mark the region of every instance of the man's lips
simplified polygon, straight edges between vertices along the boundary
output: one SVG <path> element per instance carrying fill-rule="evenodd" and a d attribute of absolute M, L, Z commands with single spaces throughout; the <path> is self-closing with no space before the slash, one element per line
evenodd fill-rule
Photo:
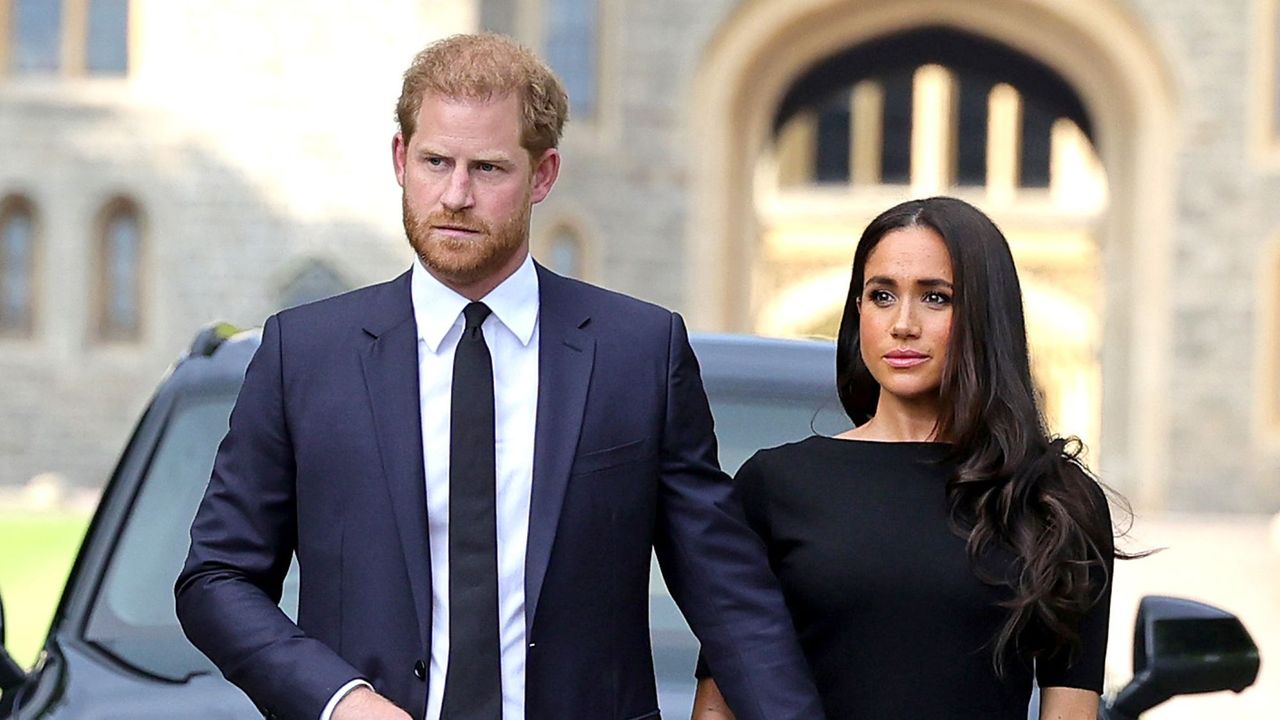
<path fill-rule="evenodd" d="M 432 231 L 441 233 L 446 235 L 461 236 L 468 236 L 482 233 L 482 229 L 467 226 L 440 224 L 431 226 Z"/>
<path fill-rule="evenodd" d="M 895 350 L 883 356 L 884 361 L 891 367 L 902 369 L 914 367 L 922 364 L 928 360 L 929 356 L 923 353 L 911 350 Z"/>

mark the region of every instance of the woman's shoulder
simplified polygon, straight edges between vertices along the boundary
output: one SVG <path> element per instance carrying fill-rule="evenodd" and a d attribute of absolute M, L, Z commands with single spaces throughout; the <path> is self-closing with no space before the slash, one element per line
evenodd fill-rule
<path fill-rule="evenodd" d="M 798 471 L 808 468 L 813 464 L 818 442 L 823 438 L 815 435 L 798 440 L 757 450 L 743 463 L 737 472 L 736 477 L 739 483 L 763 484 L 775 478 L 792 476 Z"/>
<path fill-rule="evenodd" d="M 771 469 L 793 467 L 797 464 L 809 464 L 817 459 L 829 454 L 824 446 L 835 439 L 817 435 L 811 435 L 805 438 L 758 450 L 742 466 L 766 467 Z"/>

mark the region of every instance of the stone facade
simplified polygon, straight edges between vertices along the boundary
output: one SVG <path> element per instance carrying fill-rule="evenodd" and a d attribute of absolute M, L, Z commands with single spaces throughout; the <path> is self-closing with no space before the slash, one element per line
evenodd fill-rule
<path fill-rule="evenodd" d="M 203 322 L 216 318 L 254 325 L 280 305 L 290 282 L 318 260 L 350 287 L 394 276 L 408 264 L 389 152 L 400 73 L 415 50 L 432 38 L 489 25 L 539 46 L 542 14 L 554 0 L 336 3 L 135 0 L 131 5 L 130 71 L 127 79 L 0 77 L 0 198 L 18 193 L 36 207 L 39 245 L 35 331 L 28 339 L 0 339 L 0 485 L 16 485 L 49 471 L 83 487 L 102 483 L 155 382 Z M 1170 198 L 1155 211 L 1170 231 L 1140 253 L 1119 247 L 1138 240 L 1100 233 L 1109 305 L 1102 324 L 1129 329 L 1104 335 L 1102 420 L 1107 478 L 1145 508 L 1280 511 L 1280 328 L 1264 305 L 1280 278 L 1280 182 L 1280 137 L 1269 114 L 1276 103 L 1276 0 L 1090 0 L 1066 5 L 1046 0 L 923 0 L 843 2 L 795 0 L 791 13 L 886 17 L 937 8 L 963 18 L 986 12 L 1003 16 L 995 24 L 1046 22 L 1103 28 L 1076 49 L 1081 67 L 1100 61 L 1096 48 L 1128 42 L 1159 66 L 1148 75 L 1167 78 L 1171 107 L 1168 177 L 1111 176 L 1109 214 L 1146 203 L 1154 183 Z M 733 297 L 751 298 L 763 268 L 750 217 L 735 226 L 746 239 L 733 240 L 702 220 L 707 203 L 736 203 L 753 190 L 750 177 L 708 186 L 699 179 L 713 139 L 699 122 L 718 79 L 704 76 L 713 58 L 735 51 L 729 29 L 768 4 L 751 0 L 598 0 L 600 105 L 596 117 L 572 119 L 564 143 L 565 164 L 557 188 L 534 213 L 535 253 L 557 228 L 571 227 L 585 241 L 586 279 L 682 310 L 703 330 L 750 330 L 759 301 L 735 310 Z M 103 205 L 118 195 L 136 200 L 144 220 L 143 333 L 137 344 L 105 344 L 92 340 L 91 249 Z M 768 259 L 780 279 L 832 272 L 831 261 L 803 255 Z M 1096 149 L 1110 171 L 1136 140 L 1103 126 Z M 1160 288 L 1132 287 L 1128 268 L 1153 256 L 1163 263 Z M 776 57 L 766 54 L 739 64 L 764 76 Z M 1150 346 L 1108 350 L 1155 327 Z M 779 54 L 796 41 L 757 30 Z M 1043 58 L 1072 78 L 1070 56 Z M 764 148 L 742 143 L 734 152 L 755 158 Z M 1090 24 L 1090 13 L 1125 22 Z M 1151 411 L 1142 397 L 1162 399 Z"/>

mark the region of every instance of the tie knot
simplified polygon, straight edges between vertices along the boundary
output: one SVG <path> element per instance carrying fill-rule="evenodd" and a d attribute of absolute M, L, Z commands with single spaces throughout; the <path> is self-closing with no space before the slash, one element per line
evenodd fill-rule
<path fill-rule="evenodd" d="M 491 310 L 488 306 L 481 302 L 476 301 L 470 303 L 464 308 L 463 313 L 465 320 L 464 332 L 480 328 L 485 319 L 491 314 Z"/>

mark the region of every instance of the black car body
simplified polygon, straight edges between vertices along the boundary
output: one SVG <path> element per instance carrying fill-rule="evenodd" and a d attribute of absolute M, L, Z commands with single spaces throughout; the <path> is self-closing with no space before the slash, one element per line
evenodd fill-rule
<path fill-rule="evenodd" d="M 260 718 L 257 709 L 185 640 L 174 613 L 172 585 L 188 548 L 188 530 L 210 474 L 214 456 L 249 360 L 259 344 L 258 332 L 235 333 L 226 325 L 208 327 L 162 382 L 127 445 L 86 534 L 35 668 L 23 673 L 0 651 L 0 718 L 239 718 Z M 722 466 L 731 473 L 755 450 L 817 433 L 836 433 L 847 424 L 834 393 L 834 349 L 830 344 L 728 336 L 693 336 L 715 418 Z M 655 565 L 651 577 L 651 619 L 660 704 L 670 716 L 681 717 L 691 708 L 697 644 L 666 591 Z M 1244 687 L 1250 659 L 1256 676 L 1258 652 L 1236 619 L 1220 612 L 1214 635 L 1238 626 L 1229 658 L 1240 658 L 1240 669 L 1210 679 L 1190 655 L 1178 667 L 1185 683 L 1199 682 L 1194 691 Z M 1132 707 L 1181 690 L 1171 687 L 1156 673 Z M 297 603 L 296 567 L 286 581 L 283 608 L 292 615 Z M 1178 620 L 1183 601 L 1170 600 L 1161 618 Z M 1213 642 L 1206 652 L 1223 649 Z M 1157 659 L 1147 665 L 1155 673 Z"/>

